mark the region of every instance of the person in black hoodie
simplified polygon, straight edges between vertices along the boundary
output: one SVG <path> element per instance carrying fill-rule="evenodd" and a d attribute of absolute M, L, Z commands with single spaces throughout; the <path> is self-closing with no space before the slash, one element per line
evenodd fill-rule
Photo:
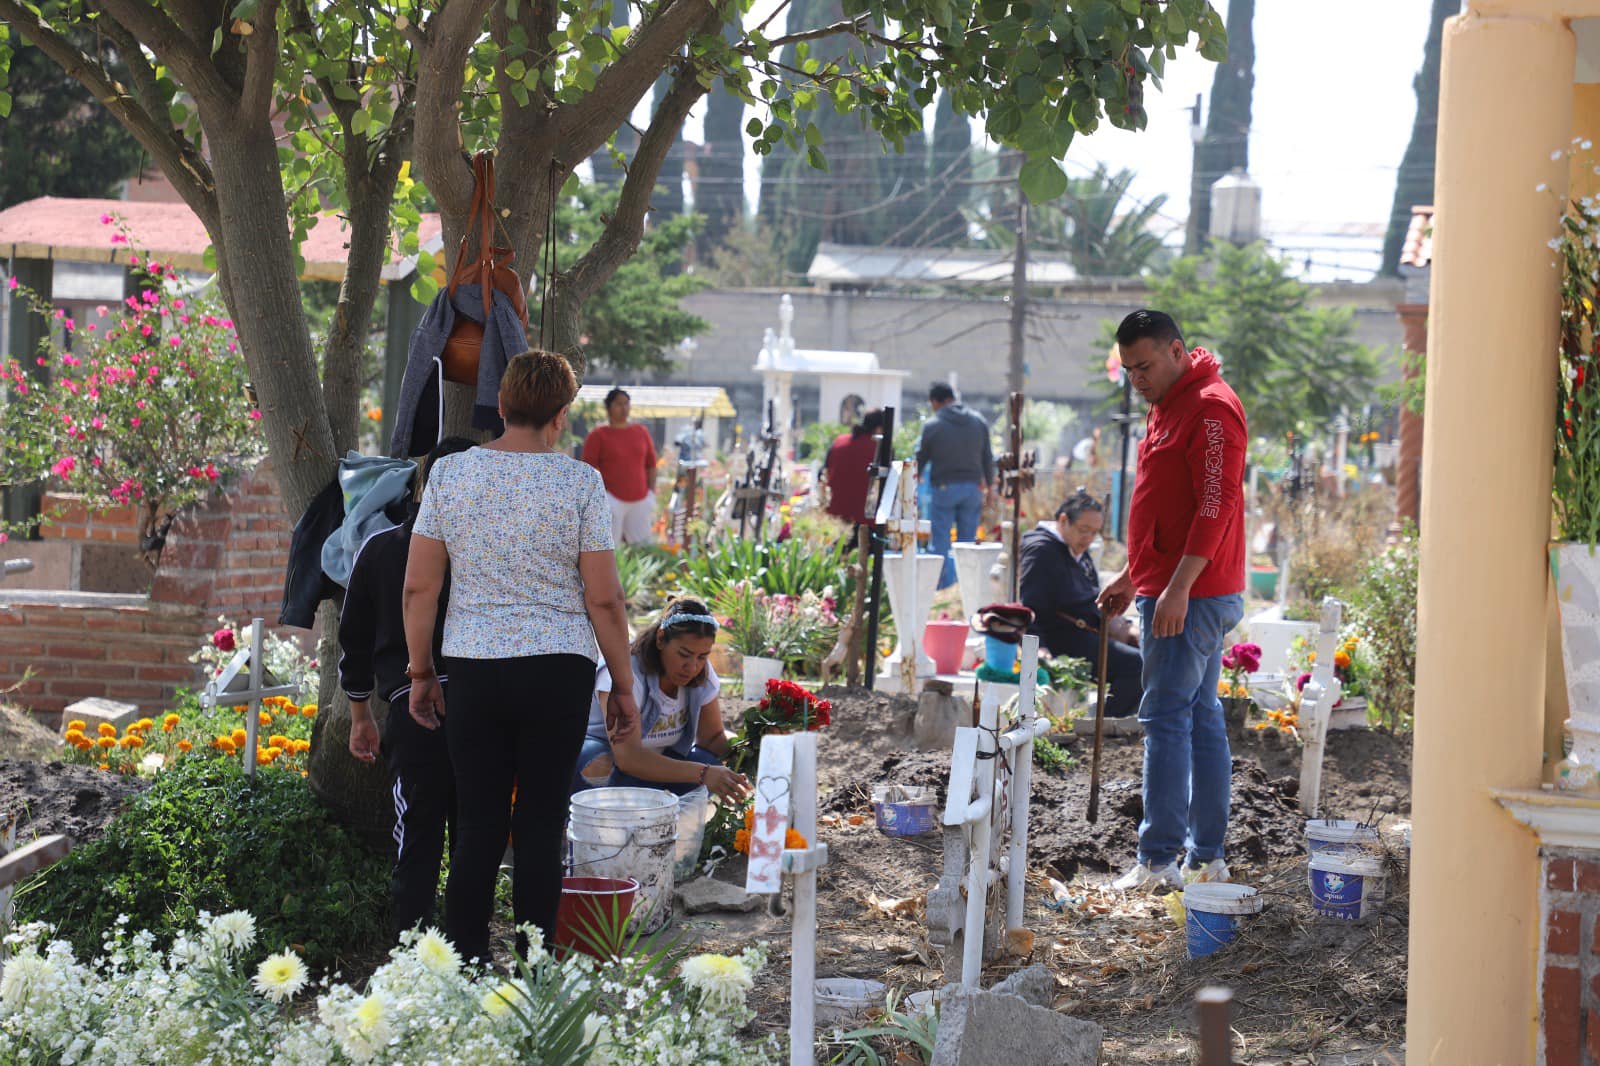
<path fill-rule="evenodd" d="M 408 657 L 401 602 L 412 527 L 416 512 L 415 502 L 406 523 L 367 537 L 356 556 L 340 618 L 340 684 L 351 702 L 352 718 L 349 747 L 353 757 L 372 764 L 382 753 L 390 770 L 395 810 L 396 855 L 391 877 L 391 919 L 395 934 L 432 922 L 447 828 L 454 822 L 455 780 L 443 731 L 428 731 L 411 719 L 408 703 L 411 683 L 405 673 Z M 442 440 L 428 455 L 420 471 L 412 501 L 418 500 L 434 460 L 474 447 L 474 442 L 460 436 Z M 441 593 L 433 644 L 436 656 L 441 645 L 449 581 Z M 381 735 L 372 706 L 374 697 L 387 707 Z"/>
<path fill-rule="evenodd" d="M 1093 672 L 1097 670 L 1098 632 L 1103 618 L 1095 602 L 1100 588 L 1098 575 L 1088 550 L 1104 521 L 1102 504 L 1082 489 L 1061 504 L 1053 521 L 1044 521 L 1023 537 L 1020 549 L 1020 596 L 1023 604 L 1035 611 L 1035 621 L 1030 628 L 1050 654 L 1085 658 Z M 1142 663 L 1129 622 L 1120 616 L 1111 618 L 1107 665 L 1107 717 L 1122 717 L 1136 712 L 1142 693 Z"/>

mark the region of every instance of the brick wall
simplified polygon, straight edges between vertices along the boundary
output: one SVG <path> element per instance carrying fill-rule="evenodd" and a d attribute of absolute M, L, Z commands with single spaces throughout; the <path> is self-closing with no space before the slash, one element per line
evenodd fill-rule
<path fill-rule="evenodd" d="M 1543 853 L 1543 916 L 1540 990 L 1541 1066 L 1600 1066 L 1600 851 L 1546 848 Z"/>
<path fill-rule="evenodd" d="M 43 715 L 53 715 L 78 698 L 100 696 L 137 703 L 145 714 L 162 710 L 178 688 L 198 685 L 199 668 L 187 660 L 221 614 L 240 622 L 259 614 L 275 627 L 280 602 L 292 523 L 285 512 L 269 465 L 264 463 L 228 491 L 174 523 L 148 596 L 75 593 L 52 589 L 0 591 L 0 690 L 17 683 L 31 670 L 31 676 L 8 698 Z M 123 540 L 128 514 L 87 514 L 80 501 L 62 497 L 53 501 L 61 516 L 54 528 L 75 539 L 126 543 L 133 552 L 136 542 Z"/>
<path fill-rule="evenodd" d="M 39 528 L 40 537 L 45 540 L 71 540 L 134 546 L 139 543 L 139 515 L 137 509 L 131 506 L 91 512 L 86 506 L 82 496 L 77 494 L 51 493 L 45 495 L 41 509 L 47 520 Z"/>

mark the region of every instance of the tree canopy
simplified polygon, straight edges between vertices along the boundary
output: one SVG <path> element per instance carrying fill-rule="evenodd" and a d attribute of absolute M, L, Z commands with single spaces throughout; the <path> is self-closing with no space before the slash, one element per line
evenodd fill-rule
<path fill-rule="evenodd" d="M 1206 346 L 1221 358 L 1224 376 L 1245 406 L 1253 435 L 1276 439 L 1287 432 L 1321 426 L 1343 410 L 1358 408 L 1371 398 L 1378 370 L 1376 353 L 1354 340 L 1350 309 L 1313 307 L 1308 286 L 1289 275 L 1283 263 L 1259 244 L 1241 248 L 1215 241 L 1207 257 L 1185 257 L 1151 283 L 1150 305 L 1173 314 L 1189 344 Z"/>

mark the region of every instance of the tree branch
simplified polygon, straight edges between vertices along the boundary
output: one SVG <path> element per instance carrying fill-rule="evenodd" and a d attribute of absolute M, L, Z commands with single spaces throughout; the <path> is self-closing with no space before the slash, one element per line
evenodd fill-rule
<path fill-rule="evenodd" d="M 255 18 L 247 24 L 254 30 L 246 38 L 247 64 L 238 109 L 240 120 L 246 122 L 266 119 L 271 103 L 275 80 L 279 39 L 276 26 L 276 17 L 280 0 L 262 0 Z"/>
<path fill-rule="evenodd" d="M 624 43 L 623 55 L 599 74 L 594 89 L 576 103 L 557 110 L 558 143 L 572 160 L 584 159 L 599 149 L 654 84 L 673 54 L 697 32 L 718 32 L 723 19 L 710 0 L 670 0 L 652 20 L 635 28 Z"/>
<path fill-rule="evenodd" d="M 228 104 L 237 100 L 237 94 L 221 75 L 207 53 L 159 8 L 142 0 L 100 0 L 104 10 L 119 22 L 144 46 L 149 48 L 160 62 L 170 67 L 178 80 L 191 94 L 200 105 Z"/>
<path fill-rule="evenodd" d="M 469 210 L 472 193 L 472 169 L 462 156 L 458 114 L 465 65 L 485 16 L 496 0 L 446 0 L 430 18 L 424 35 L 427 44 L 418 53 L 416 144 L 416 157 L 420 172 L 443 213 L 460 217 Z"/>
<path fill-rule="evenodd" d="M 41 50 L 93 95 L 147 150 L 183 198 L 213 233 L 219 217 L 214 180 L 208 163 L 169 125 L 163 125 L 96 61 L 52 29 L 47 23 L 15 0 L 0 0 L 0 20 L 15 28 L 22 37 Z"/>
<path fill-rule="evenodd" d="M 134 92 L 140 104 L 152 115 L 165 113 L 169 103 L 167 95 L 162 92 L 154 71 L 133 35 L 110 15 L 102 12 L 94 25 L 111 40 L 128 69 Z"/>
<path fill-rule="evenodd" d="M 706 91 L 697 78 L 697 70 L 692 60 L 683 63 L 645 131 L 629 165 L 615 213 L 598 240 L 575 265 L 566 280 L 567 298 L 581 305 L 610 278 L 620 264 L 635 252 L 642 238 L 649 201 L 664 162 L 689 113 Z M 714 11 L 697 28 L 697 32 L 717 32 L 722 18 Z"/>
<path fill-rule="evenodd" d="M 859 36 L 869 36 L 862 33 L 862 25 L 868 18 L 864 15 L 850 20 L 843 20 L 827 26 L 782 36 L 768 41 L 767 45 L 772 48 L 844 34 L 851 34 Z M 753 46 L 743 43 L 737 50 L 745 54 L 753 54 Z"/>

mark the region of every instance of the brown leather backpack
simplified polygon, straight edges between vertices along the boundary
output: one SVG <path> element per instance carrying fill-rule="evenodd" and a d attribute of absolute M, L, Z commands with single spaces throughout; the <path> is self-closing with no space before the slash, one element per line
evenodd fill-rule
<path fill-rule="evenodd" d="M 479 284 L 482 288 L 484 321 L 489 321 L 495 289 L 507 295 L 525 329 L 528 321 L 524 287 L 518 275 L 509 265 L 515 256 L 511 248 L 495 246 L 494 172 L 493 155 L 488 151 L 479 151 L 473 158 L 475 185 L 468 227 L 462 238 L 456 263 L 448 282 L 447 293 L 452 300 L 460 284 Z M 458 312 L 441 356 L 444 377 L 450 381 L 471 385 L 477 385 L 479 360 L 485 326 Z M 468 244 L 474 228 L 479 230 L 479 247 L 476 259 L 468 262 Z"/>

